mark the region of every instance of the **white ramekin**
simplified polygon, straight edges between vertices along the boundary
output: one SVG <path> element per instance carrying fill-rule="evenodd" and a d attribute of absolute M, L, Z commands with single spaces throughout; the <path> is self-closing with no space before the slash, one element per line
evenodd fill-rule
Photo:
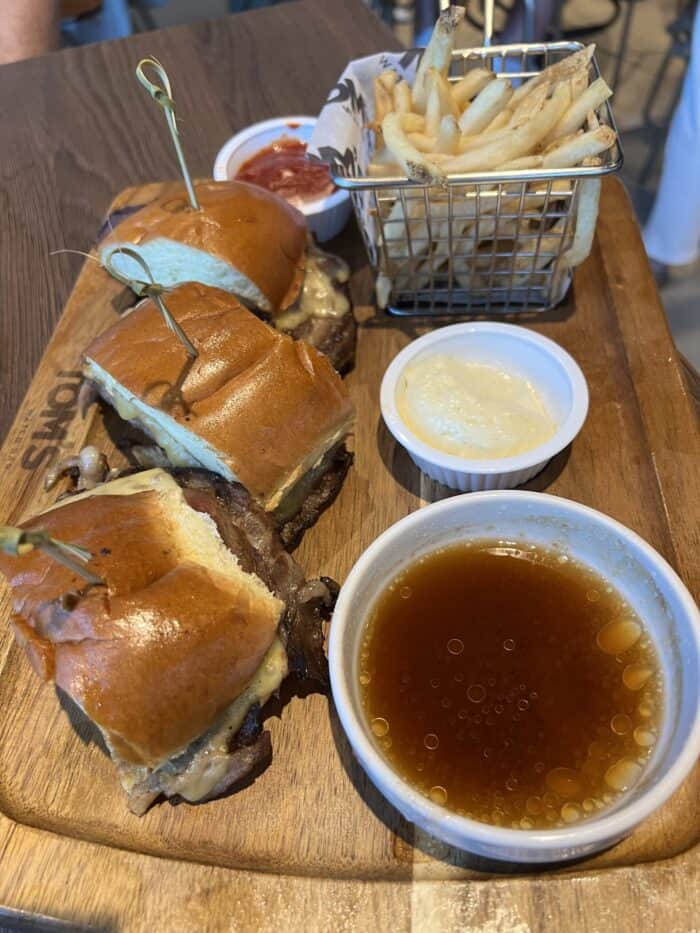
<path fill-rule="evenodd" d="M 525 482 L 542 470 L 550 459 L 565 448 L 576 436 L 584 423 L 588 409 L 588 390 L 584 376 L 574 359 L 556 343 L 521 326 L 490 322 L 473 322 L 443 327 L 413 341 L 397 355 L 386 370 L 381 386 L 380 401 L 383 418 L 390 432 L 407 451 L 418 467 L 431 478 L 462 492 L 512 488 Z M 517 456 L 495 459 L 468 459 L 441 452 L 421 440 L 407 426 L 397 410 L 396 393 L 401 371 L 412 360 L 436 353 L 446 353 L 473 362 L 491 364 L 528 379 L 542 397 L 558 428 L 554 436 L 545 443 Z"/>
<path fill-rule="evenodd" d="M 329 659 L 333 697 L 340 720 L 357 758 L 379 790 L 409 820 L 441 840 L 484 857 L 527 863 L 544 863 L 584 857 L 618 842 L 668 799 L 691 770 L 700 752 L 700 613 L 685 586 L 664 559 L 634 532 L 603 514 L 566 499 L 523 491 L 496 491 L 449 498 L 412 513 L 384 532 L 359 558 L 341 589 L 330 628 Z M 665 707 L 657 744 L 638 783 L 606 810 L 580 823 L 552 830 L 519 830 L 496 827 L 462 817 L 434 804 L 397 775 L 377 747 L 361 707 L 358 661 L 363 628 L 376 599 L 395 575 L 418 557 L 449 543 L 487 538 L 522 541 L 559 548 L 609 579 L 642 619 L 657 648 L 665 685 Z"/>
<path fill-rule="evenodd" d="M 268 120 L 251 125 L 228 140 L 219 151 L 214 162 L 213 175 L 214 180 L 228 180 L 234 178 L 239 168 L 258 151 L 270 145 L 283 134 L 308 143 L 317 119 L 307 116 L 287 116 Z M 351 203 L 348 191 L 338 189 L 330 195 L 304 203 L 300 208 L 306 217 L 309 228 L 319 242 L 324 242 L 339 234 L 347 222 L 351 212 Z"/>

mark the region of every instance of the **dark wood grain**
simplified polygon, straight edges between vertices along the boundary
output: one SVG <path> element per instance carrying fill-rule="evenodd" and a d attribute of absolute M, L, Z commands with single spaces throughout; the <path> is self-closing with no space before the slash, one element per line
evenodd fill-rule
<path fill-rule="evenodd" d="M 83 261 L 76 255 L 49 256 L 57 249 L 89 249 L 109 203 L 124 186 L 177 177 L 177 162 L 160 112 L 134 78 L 134 65 L 143 55 L 154 54 L 166 65 L 173 84 L 183 143 L 192 173 L 209 176 L 217 150 L 230 135 L 253 121 L 293 113 L 316 113 L 348 59 L 394 46 L 392 34 L 359 0 L 299 0 L 245 14 L 135 36 L 128 39 L 68 50 L 0 68 L 0 122 L 3 131 L 0 152 L 0 293 L 2 297 L 2 346 L 0 350 L 0 438 L 4 438 Z"/>

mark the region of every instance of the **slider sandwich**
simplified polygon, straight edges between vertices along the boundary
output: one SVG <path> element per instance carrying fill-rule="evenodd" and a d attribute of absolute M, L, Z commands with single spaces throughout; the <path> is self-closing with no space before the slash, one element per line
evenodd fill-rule
<path fill-rule="evenodd" d="M 198 351 L 193 361 L 165 322 L 153 298 L 145 299 L 94 340 L 84 353 L 83 374 L 122 419 L 139 427 L 157 446 L 160 459 L 146 461 L 182 467 L 203 467 L 245 487 L 257 504 L 274 519 L 287 546 L 293 544 L 337 493 L 351 460 L 344 442 L 353 425 L 354 410 L 345 385 L 326 357 L 311 346 L 269 327 L 223 290 L 189 282 L 165 294 L 167 309 Z"/>
<path fill-rule="evenodd" d="M 0 553 L 0 567 L 11 587 L 14 632 L 38 675 L 68 695 L 101 731 L 133 813 L 141 815 L 161 795 L 197 802 L 217 797 L 270 762 L 271 740 L 261 723 L 264 705 L 290 673 L 326 685 L 326 670 L 321 625 L 331 612 L 335 585 L 322 581 L 305 582 L 300 568 L 286 552 L 270 520 L 242 488 L 203 470 L 153 470 L 124 476 L 64 500 L 22 526 L 27 531 L 39 530 L 89 551 L 88 570 L 103 582 L 91 584 L 38 549 L 15 558 Z"/>
<path fill-rule="evenodd" d="M 349 277 L 348 266 L 341 260 L 319 250 L 308 233 L 305 216 L 279 196 L 245 182 L 200 182 L 194 185 L 200 209 L 190 206 L 183 184 L 180 194 L 167 194 L 140 208 L 116 212 L 108 221 L 109 234 L 99 242 L 98 251 L 103 264 L 128 278 L 140 279 L 142 271 L 133 259 L 117 251 L 125 246 L 136 252 L 146 261 L 155 281 L 168 288 L 190 280 L 228 291 L 279 329 L 298 339 L 306 340 L 328 356 L 339 372 L 351 367 L 354 356 L 356 326 L 346 288 Z"/>

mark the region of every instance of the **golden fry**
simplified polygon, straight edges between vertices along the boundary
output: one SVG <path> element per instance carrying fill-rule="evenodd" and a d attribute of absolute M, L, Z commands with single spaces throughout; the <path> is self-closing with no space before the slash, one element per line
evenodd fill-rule
<path fill-rule="evenodd" d="M 512 125 L 518 125 L 532 116 L 536 112 L 540 110 L 548 96 L 551 89 L 551 81 L 545 81 L 533 90 L 519 102 L 513 111 L 513 116 L 511 121 Z M 518 91 L 515 91 L 511 100 L 511 107 L 514 102 Z"/>
<path fill-rule="evenodd" d="M 434 148 L 435 152 L 450 154 L 457 154 L 460 135 L 458 123 L 453 115 L 447 114 L 442 118 Z"/>
<path fill-rule="evenodd" d="M 394 87 L 399 80 L 399 75 L 393 69 L 387 69 L 382 71 L 378 77 L 378 81 L 383 85 L 387 92 L 392 93 Z"/>
<path fill-rule="evenodd" d="M 432 35 L 419 64 L 413 87 L 413 97 L 415 110 L 420 113 L 424 113 L 427 105 L 427 94 L 426 77 L 430 68 L 435 68 L 444 75 L 448 73 L 452 54 L 454 47 L 454 34 L 457 26 L 463 18 L 465 12 L 464 8 L 452 6 L 441 13 L 436 22 Z"/>
<path fill-rule="evenodd" d="M 452 96 L 449 83 L 444 75 L 435 69 L 430 69 L 427 80 L 430 82 L 431 86 L 436 88 L 439 96 L 441 115 L 444 116 L 450 114 L 455 117 L 459 117 L 459 110 Z"/>
<path fill-rule="evenodd" d="M 393 99 L 391 94 L 387 91 L 379 76 L 374 79 L 374 120 L 373 127 L 377 127 L 381 126 L 384 117 L 393 110 Z"/>
<path fill-rule="evenodd" d="M 373 161 L 368 165 L 367 173 L 369 177 L 375 178 L 398 177 L 402 175 L 402 168 L 397 162 L 388 162 L 384 163 Z"/>
<path fill-rule="evenodd" d="M 594 112 L 612 95 L 612 91 L 606 83 L 603 78 L 598 78 L 578 98 L 574 100 L 552 132 L 550 138 L 554 139 L 568 135 L 583 126 L 590 111 Z"/>
<path fill-rule="evenodd" d="M 543 157 L 540 155 L 531 155 L 518 158 L 499 166 L 499 170 L 507 171 L 514 170 L 533 170 L 540 169 L 543 164 Z"/>
<path fill-rule="evenodd" d="M 486 137 L 483 144 L 442 163 L 441 168 L 448 173 L 465 173 L 487 171 L 531 153 L 532 149 L 548 134 L 561 117 L 568 103 L 570 93 L 562 85 L 555 89 L 552 98 L 545 103 L 539 112 L 521 126 L 500 131 L 492 137 Z"/>
<path fill-rule="evenodd" d="M 385 144 L 405 171 L 409 178 L 426 183 L 442 183 L 444 175 L 440 168 L 425 157 L 409 140 L 401 127 L 401 118 L 399 114 L 391 113 L 386 116 L 382 124 L 382 128 Z"/>
<path fill-rule="evenodd" d="M 512 89 L 508 80 L 504 79 L 489 83 L 477 96 L 470 106 L 465 110 L 459 120 L 460 131 L 464 134 L 469 135 L 481 132 L 507 104 L 512 94 Z"/>
<path fill-rule="evenodd" d="M 587 178 L 580 181 L 579 186 L 576 226 L 573 242 L 570 249 L 562 257 L 563 262 L 570 268 L 577 266 L 586 259 L 590 252 L 593 240 L 598 212 L 601 184 L 601 178 Z"/>
<path fill-rule="evenodd" d="M 507 126 L 510 122 L 513 115 L 511 109 L 507 107 L 496 115 L 492 121 L 486 127 L 482 132 L 483 135 L 488 135 Z"/>
<path fill-rule="evenodd" d="M 458 110 L 462 110 L 466 104 L 484 89 L 491 81 L 495 80 L 495 73 L 485 68 L 476 68 L 469 71 L 457 82 L 451 85 L 451 93 Z"/>
<path fill-rule="evenodd" d="M 409 115 L 413 108 L 412 93 L 409 85 L 405 80 L 401 80 L 394 85 L 393 94 L 394 110 L 399 113 Z"/>
<path fill-rule="evenodd" d="M 425 128 L 425 117 L 421 115 L 413 113 L 400 113 L 402 129 L 406 132 L 424 132 Z"/>
<path fill-rule="evenodd" d="M 412 144 L 417 149 L 421 152 L 428 153 L 432 153 L 436 148 L 437 134 L 431 135 L 421 132 L 407 133 L 407 138 Z"/>
<path fill-rule="evenodd" d="M 616 133 L 609 126 L 601 126 L 597 129 L 581 134 L 558 146 L 544 156 L 543 168 L 568 168 L 580 164 L 585 158 L 596 155 L 610 148 L 616 140 Z"/>
<path fill-rule="evenodd" d="M 442 114 L 439 90 L 435 84 L 431 82 L 430 87 L 425 115 L 425 130 L 426 134 L 433 136 L 437 135 Z"/>
<path fill-rule="evenodd" d="M 571 78 L 583 69 L 587 75 L 589 65 L 595 50 L 595 44 L 591 44 L 585 48 L 545 68 L 541 73 L 531 78 L 514 91 L 512 107 L 517 107 L 521 100 L 529 94 L 538 86 L 546 81 L 557 82 Z"/>

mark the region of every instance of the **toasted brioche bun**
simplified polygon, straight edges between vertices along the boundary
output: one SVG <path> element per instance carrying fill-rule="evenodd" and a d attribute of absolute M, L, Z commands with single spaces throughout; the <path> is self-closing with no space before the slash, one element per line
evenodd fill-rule
<path fill-rule="evenodd" d="M 174 466 L 202 466 L 244 486 L 267 511 L 275 510 L 295 486 L 350 430 L 354 413 L 345 385 L 322 353 L 267 326 L 225 292 L 191 282 L 174 289 L 165 295 L 166 306 L 198 350 L 198 358 L 191 364 L 181 343 L 168 328 L 153 302 L 147 299 L 100 336 L 85 350 L 84 371 L 125 420 L 136 421 L 163 449 Z"/>
<path fill-rule="evenodd" d="M 128 246 L 144 257 L 156 282 L 167 288 L 190 280 L 225 289 L 263 311 L 275 313 L 287 309 L 298 296 L 303 280 L 306 253 L 307 229 L 304 215 L 272 192 L 241 182 L 199 182 L 195 187 L 201 210 L 196 211 L 189 206 L 183 185 L 181 195 L 161 197 L 122 221 L 99 246 L 102 263 L 110 256 L 115 269 L 130 277 L 143 280 L 144 271 L 131 259 L 113 252 L 121 246 Z"/>
<path fill-rule="evenodd" d="M 119 479 L 68 500 L 26 523 L 23 528 L 48 530 L 53 537 L 85 547 L 91 552 L 90 568 L 108 584 L 91 588 L 72 607 L 64 595 L 84 588 L 84 581 L 37 550 L 16 559 L 0 553 L 0 568 L 11 584 L 16 635 L 40 676 L 62 688 L 101 729 L 116 759 L 153 768 L 182 751 L 245 691 L 275 639 L 284 603 L 275 597 L 257 576 L 244 572 L 224 544 L 211 517 L 191 509 L 173 477 L 158 469 Z"/>

